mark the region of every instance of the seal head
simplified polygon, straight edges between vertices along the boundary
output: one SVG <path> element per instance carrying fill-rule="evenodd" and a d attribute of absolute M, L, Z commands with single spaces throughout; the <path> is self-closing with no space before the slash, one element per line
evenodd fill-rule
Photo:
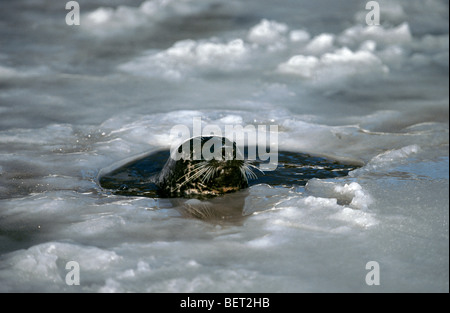
<path fill-rule="evenodd" d="M 163 169 L 155 179 L 155 183 L 159 190 L 160 196 L 169 197 L 206 198 L 220 195 L 236 191 L 248 187 L 248 178 L 257 176 L 252 170 L 254 166 L 247 163 L 235 143 L 224 137 L 210 136 L 203 136 L 189 139 L 172 152 Z"/>

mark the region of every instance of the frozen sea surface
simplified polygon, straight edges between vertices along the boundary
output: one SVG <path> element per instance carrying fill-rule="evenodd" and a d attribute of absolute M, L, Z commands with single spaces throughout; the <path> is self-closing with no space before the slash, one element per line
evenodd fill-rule
<path fill-rule="evenodd" d="M 80 0 L 81 26 L 67 26 L 64 4 L 48 0 L 4 0 L 0 4 L 0 292 L 326 292 L 449 292 L 449 7 L 447 1 L 380 1 L 381 26 L 366 26 L 365 1 L 268 1 L 166 0 L 128 1 Z M 346 177 L 310 180 L 304 188 L 276 188 L 263 184 L 251 186 L 245 193 L 234 195 L 245 202 L 246 217 L 235 223 L 212 223 L 181 216 L 175 202 L 165 199 L 111 195 L 96 183 L 99 172 L 134 156 L 170 147 L 170 129 L 176 124 L 192 125 L 192 119 L 200 116 L 205 124 L 278 125 L 279 149 L 363 164 Z M 380 265 L 380 286 L 366 285 L 366 263 L 374 260 Z M 69 260 L 80 264 L 80 286 L 68 286 L 65 280 Z"/>

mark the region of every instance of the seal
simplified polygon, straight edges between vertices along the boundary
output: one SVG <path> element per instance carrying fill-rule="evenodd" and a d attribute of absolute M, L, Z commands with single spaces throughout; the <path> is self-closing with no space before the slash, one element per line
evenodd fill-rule
<path fill-rule="evenodd" d="M 172 152 L 161 172 L 155 177 L 154 182 L 158 188 L 158 192 L 161 196 L 166 197 L 205 198 L 217 196 L 237 191 L 248 187 L 248 179 L 258 177 L 252 169 L 259 169 L 246 161 L 235 143 L 224 137 L 210 136 L 202 136 L 188 139 Z"/>

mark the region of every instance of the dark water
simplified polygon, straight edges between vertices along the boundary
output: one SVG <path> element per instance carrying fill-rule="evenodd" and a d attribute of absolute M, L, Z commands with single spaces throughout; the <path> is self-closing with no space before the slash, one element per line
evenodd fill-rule
<path fill-rule="evenodd" d="M 318 178 L 322 179 L 346 176 L 351 171 L 360 166 L 341 163 L 330 159 L 294 152 L 284 151 L 280 151 L 278 155 L 278 166 L 276 170 L 262 172 L 254 171 L 258 178 L 254 179 L 249 179 L 249 186 L 260 184 L 267 184 L 272 186 L 283 187 L 302 186 L 306 185 L 307 181 L 313 178 Z M 110 192 L 117 195 L 134 196 L 159 197 L 156 185 L 150 181 L 150 178 L 160 172 L 164 166 L 170 154 L 170 150 L 164 150 L 151 153 L 136 160 L 130 162 L 110 172 L 103 175 L 98 179 L 101 186 Z M 257 166 L 264 161 L 258 159 L 250 163 Z"/>

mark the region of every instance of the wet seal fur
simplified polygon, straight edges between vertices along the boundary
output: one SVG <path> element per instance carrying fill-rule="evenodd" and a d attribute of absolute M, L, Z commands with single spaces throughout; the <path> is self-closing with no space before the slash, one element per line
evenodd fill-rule
<path fill-rule="evenodd" d="M 258 168 L 244 160 L 243 154 L 239 150 L 235 143 L 224 137 L 210 136 L 202 136 L 188 139 L 175 150 L 171 154 L 164 167 L 160 173 L 155 177 L 154 182 L 158 188 L 158 193 L 164 197 L 205 198 L 213 197 L 240 190 L 248 187 L 248 179 L 258 177 L 253 170 Z M 206 160 L 198 148 L 204 149 L 205 144 L 207 149 L 215 149 L 219 147 L 220 151 L 216 151 L 210 150 L 211 154 L 222 157 Z M 201 156 L 201 159 L 194 159 L 194 155 Z M 183 154 L 182 158 L 176 157 L 177 152 L 178 155 Z M 188 153 L 182 150 L 188 147 Z"/>

